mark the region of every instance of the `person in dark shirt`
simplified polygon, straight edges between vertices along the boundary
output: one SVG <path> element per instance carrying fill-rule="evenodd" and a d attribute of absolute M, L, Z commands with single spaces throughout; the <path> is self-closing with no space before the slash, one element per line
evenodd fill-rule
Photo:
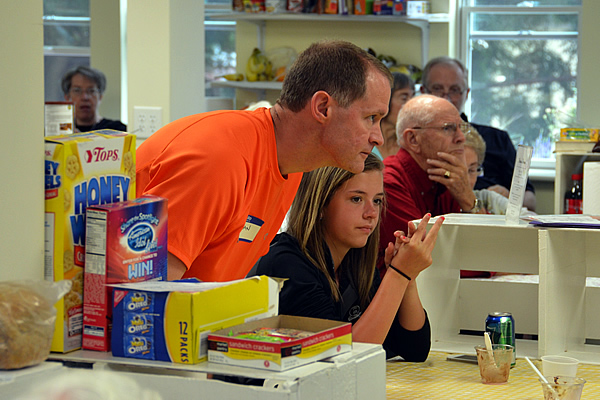
<path fill-rule="evenodd" d="M 431 255 L 443 218 L 438 219 L 428 233 L 426 229 L 430 216 L 426 215 L 417 228 L 410 223 L 406 237 L 402 231 L 395 232 L 395 243 L 388 243 L 385 258 L 390 271 L 381 279 L 375 267 L 379 244 L 379 223 L 385 200 L 383 185 L 383 164 L 374 154 L 368 154 L 363 173 L 354 174 L 336 167 L 325 167 L 304 174 L 298 191 L 290 210 L 287 231 L 278 235 L 266 255 L 260 259 L 251 274 L 287 278 L 280 293 L 279 313 L 284 314 L 351 322 L 354 341 L 382 344 L 388 357 L 399 356 L 408 361 L 426 361 L 430 347 L 430 327 L 427 315 L 421 304 L 415 280 L 419 273 L 432 263 Z"/>
<path fill-rule="evenodd" d="M 64 95 L 65 100 L 73 102 L 75 107 L 75 123 L 76 131 L 81 132 L 104 129 L 111 129 L 121 131 L 126 131 L 128 127 L 120 121 L 103 118 L 99 113 L 99 107 L 104 93 L 106 89 L 106 77 L 101 71 L 87 66 L 79 66 L 68 71 L 62 78 L 61 85 Z"/>
<path fill-rule="evenodd" d="M 516 156 L 516 150 L 507 132 L 496 128 L 471 122 L 471 124 L 483 138 L 486 144 L 485 160 L 483 164 L 483 175 L 478 177 L 475 189 L 487 189 L 498 193 L 508 198 L 511 184 Z M 429 61 L 423 70 L 421 92 L 445 98 L 454 104 L 464 121 L 469 122 L 463 111 L 464 104 L 470 91 L 468 86 L 467 71 L 465 67 L 459 60 L 448 57 L 438 57 Z M 528 179 L 523 205 L 531 211 L 535 211 L 536 200 L 534 187 Z"/>

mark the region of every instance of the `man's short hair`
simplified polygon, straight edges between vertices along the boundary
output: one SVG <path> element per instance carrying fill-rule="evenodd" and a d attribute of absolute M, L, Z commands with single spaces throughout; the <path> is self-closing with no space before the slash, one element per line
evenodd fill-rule
<path fill-rule="evenodd" d="M 104 74 L 100 71 L 94 68 L 86 66 L 78 66 L 71 69 L 65 73 L 62 79 L 61 83 L 61 87 L 65 95 L 69 94 L 71 87 L 71 80 L 74 75 L 79 74 L 95 82 L 100 94 L 102 95 L 106 88 L 106 78 Z"/>
<path fill-rule="evenodd" d="M 321 41 L 312 44 L 301 53 L 286 75 L 278 103 L 282 106 L 294 112 L 298 112 L 304 108 L 315 92 L 324 91 L 330 95 L 343 107 L 349 107 L 354 101 L 363 97 L 366 92 L 366 80 L 368 69 L 373 67 L 389 79 L 391 85 L 392 77 L 388 68 L 379 60 L 366 51 L 351 43 L 344 41 Z"/>
<path fill-rule="evenodd" d="M 429 74 L 432 68 L 437 65 L 453 65 L 459 67 L 463 74 L 464 78 L 464 89 L 468 88 L 468 71 L 464 65 L 460 60 L 453 58 L 445 56 L 435 58 L 431 59 L 426 65 L 423 71 L 421 79 L 422 84 L 425 88 L 429 88 Z"/>
<path fill-rule="evenodd" d="M 402 133 L 405 129 L 418 126 L 420 127 L 428 125 L 435 121 L 437 108 L 432 106 L 430 102 L 424 101 L 427 99 L 425 98 L 433 95 L 421 95 L 414 98 L 402 108 L 398 114 L 397 123 L 397 132 Z M 418 105 L 414 102 L 423 103 Z"/>

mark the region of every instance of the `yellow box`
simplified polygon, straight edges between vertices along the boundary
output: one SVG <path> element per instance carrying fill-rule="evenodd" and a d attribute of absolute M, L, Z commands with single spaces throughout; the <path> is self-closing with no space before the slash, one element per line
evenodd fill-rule
<path fill-rule="evenodd" d="M 599 140 L 599 129 L 585 128 L 562 128 L 560 132 L 560 141 L 572 141 L 570 140 L 579 141 L 595 142 Z"/>
<path fill-rule="evenodd" d="M 135 135 L 111 130 L 103 130 L 69 135 L 45 136 L 45 279 L 52 281 L 67 279 L 73 280 L 72 290 L 56 303 L 57 315 L 55 331 L 51 351 L 58 352 L 68 352 L 81 347 L 83 315 L 82 305 L 83 295 L 83 275 L 85 251 L 85 213 L 88 205 L 97 205 L 129 200 L 135 198 Z"/>
<path fill-rule="evenodd" d="M 310 363 L 329 357 L 347 352 L 352 349 L 352 327 L 351 323 L 321 319 L 284 315 L 280 315 L 216 331 L 208 336 L 208 358 L 210 362 L 249 367 L 278 371 L 282 371 Z M 272 342 L 241 337 L 236 337 L 237 334 L 250 332 L 264 328 L 272 328 L 281 330 L 306 331 L 303 337 L 281 342 Z"/>
<path fill-rule="evenodd" d="M 152 281 L 113 285 L 113 325 L 111 349 L 113 356 L 165 361 L 186 364 L 195 364 L 207 360 L 207 339 L 210 332 L 257 319 L 277 315 L 281 280 L 262 276 L 227 282 L 162 282 Z"/>

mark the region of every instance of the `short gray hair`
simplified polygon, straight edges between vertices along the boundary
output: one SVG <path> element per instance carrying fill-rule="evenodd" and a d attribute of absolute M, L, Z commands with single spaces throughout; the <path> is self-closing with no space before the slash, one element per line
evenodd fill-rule
<path fill-rule="evenodd" d="M 421 80 L 422 84 L 425 88 L 429 88 L 429 75 L 432 68 L 437 65 L 453 65 L 458 67 L 462 72 L 464 77 L 464 81 L 465 89 L 468 88 L 468 71 L 464 64 L 460 60 L 446 56 L 442 56 L 431 59 L 426 65 L 423 71 Z"/>
<path fill-rule="evenodd" d="M 398 142 L 402 147 L 403 140 L 403 136 L 402 134 L 406 129 L 414 127 L 419 127 L 430 124 L 435 120 L 436 114 L 436 108 L 432 106 L 432 101 L 440 99 L 438 97 L 426 94 L 422 94 L 412 99 L 404 105 L 398 114 L 396 126 L 396 134 Z"/>
<path fill-rule="evenodd" d="M 61 83 L 61 87 L 65 95 L 69 94 L 71 87 L 71 81 L 73 76 L 79 74 L 95 82 L 99 92 L 102 95 L 106 89 L 106 78 L 104 73 L 97 69 L 86 66 L 78 66 L 66 72 L 63 77 Z"/>

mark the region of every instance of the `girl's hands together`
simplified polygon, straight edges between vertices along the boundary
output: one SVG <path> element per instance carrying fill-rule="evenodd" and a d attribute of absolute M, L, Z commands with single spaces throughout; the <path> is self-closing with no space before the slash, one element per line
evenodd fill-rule
<path fill-rule="evenodd" d="M 389 243 L 385 251 L 384 259 L 385 265 L 392 265 L 413 279 L 417 277 L 420 272 L 428 267 L 432 264 L 432 259 L 431 254 L 434 248 L 439 230 L 444 220 L 444 217 L 439 217 L 427 233 L 427 226 L 431 216 L 428 212 L 422 219 L 417 228 L 412 222 L 409 222 L 408 230 L 409 234 L 405 236 L 403 231 L 397 231 L 393 234 L 396 238 L 395 244 Z"/>

